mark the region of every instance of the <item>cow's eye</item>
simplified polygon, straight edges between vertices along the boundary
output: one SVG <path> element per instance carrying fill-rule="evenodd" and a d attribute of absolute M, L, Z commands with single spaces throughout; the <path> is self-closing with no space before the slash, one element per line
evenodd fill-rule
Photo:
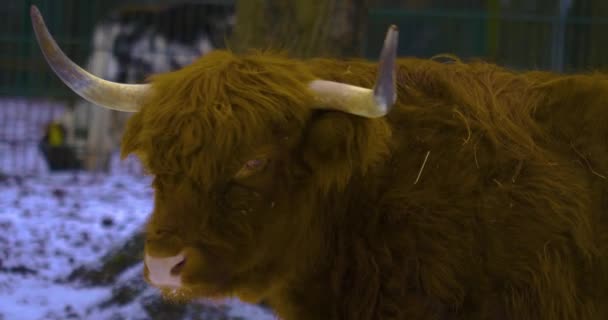
<path fill-rule="evenodd" d="M 264 158 L 256 158 L 258 159 L 253 159 L 246 161 L 239 171 L 236 173 L 235 178 L 240 179 L 248 177 L 254 174 L 263 170 L 264 170 L 268 163 L 268 159 Z"/>

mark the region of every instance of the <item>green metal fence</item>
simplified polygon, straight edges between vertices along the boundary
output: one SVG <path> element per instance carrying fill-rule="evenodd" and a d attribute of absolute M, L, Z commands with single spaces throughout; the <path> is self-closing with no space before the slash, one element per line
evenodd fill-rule
<path fill-rule="evenodd" d="M 0 96 L 53 97 L 75 99 L 75 95 L 52 74 L 41 54 L 33 35 L 29 16 L 30 6 L 34 4 L 38 6 L 44 17 L 49 29 L 67 55 L 80 65 L 84 65 L 91 51 L 91 34 L 97 22 L 105 17 L 111 11 L 131 5 L 167 5 L 181 1 L 179 0 L 2 0 L 0 7 Z M 205 0 L 200 3 L 231 3 L 233 0 Z"/>
<path fill-rule="evenodd" d="M 603 68 L 608 64 L 608 46 L 603 38 L 608 31 L 608 18 L 568 17 L 563 21 L 562 41 L 556 44 L 556 30 L 559 30 L 560 17 L 516 14 L 511 13 L 498 15 L 487 11 L 468 11 L 438 10 L 410 11 L 402 9 L 373 9 L 369 11 L 366 41 L 363 45 L 365 56 L 375 59 L 387 27 L 391 23 L 397 24 L 401 29 L 400 55 L 427 57 L 448 52 L 466 58 L 477 57 L 497 62 L 507 66 L 526 69 L 554 69 L 573 71 Z M 29 11 L 30 4 L 36 4 L 44 14 L 50 29 L 68 55 L 82 65 L 90 52 L 91 32 L 96 22 L 117 5 L 149 3 L 166 4 L 176 1 L 128 0 L 5 0 L 0 8 L 0 86 L 0 96 L 29 96 L 75 98 L 64 85 L 51 74 L 36 45 L 30 26 Z M 562 53 L 556 61 L 556 50 Z"/>
<path fill-rule="evenodd" d="M 44 14 L 48 26 L 65 52 L 77 62 L 84 62 L 90 50 L 90 35 L 100 12 L 107 10 L 118 1 L 111 0 L 91 0 L 87 1 L 73 0 L 41 0 L 37 1 L 25 0 L 5 0 L 0 8 L 0 64 L 0 96 L 40 96 L 49 97 L 53 96 L 72 97 L 65 86 L 51 74 L 35 42 L 29 17 L 30 5 L 36 4 Z"/>
<path fill-rule="evenodd" d="M 496 62 L 510 67 L 524 69 L 540 69 L 562 71 L 583 71 L 593 69 L 602 69 L 608 66 L 608 46 L 602 35 L 608 34 L 608 18 L 590 17 L 565 17 L 522 14 L 509 14 L 497 15 L 486 12 L 430 10 L 418 11 L 376 9 L 369 12 L 367 41 L 365 45 L 365 55 L 370 58 L 375 58 L 380 47 L 382 38 L 389 24 L 397 24 L 400 28 L 400 55 L 426 57 L 447 53 L 456 55 L 464 59 L 479 58 Z"/>
<path fill-rule="evenodd" d="M 228 23 L 219 17 L 228 18 L 232 9 L 233 0 L 2 0 L 0 7 L 0 180 L 6 176 L 24 177 L 57 170 L 73 170 L 82 168 L 115 172 L 142 173 L 137 162 L 119 162 L 117 155 L 108 145 L 119 147 L 115 137 L 124 118 L 119 118 L 86 104 L 63 84 L 51 70 L 41 53 L 32 30 L 29 11 L 32 4 L 37 5 L 44 17 L 50 31 L 66 54 L 78 64 L 103 77 L 120 77 L 123 82 L 134 81 L 153 72 L 150 68 L 169 65 L 197 55 L 202 48 L 177 51 L 168 49 L 168 45 L 151 47 L 154 31 L 159 32 L 156 39 L 175 34 L 193 35 L 196 40 L 208 40 L 209 47 L 217 47 Z M 183 38 L 172 38 L 162 43 L 179 42 L 172 48 L 188 46 Z M 136 44 L 147 48 L 134 53 Z M 208 38 L 197 38 L 203 31 Z M 85 164 L 94 162 L 103 164 L 98 166 Z M 170 6 L 178 2 L 187 6 Z M 143 55 L 150 59 L 144 61 Z"/>

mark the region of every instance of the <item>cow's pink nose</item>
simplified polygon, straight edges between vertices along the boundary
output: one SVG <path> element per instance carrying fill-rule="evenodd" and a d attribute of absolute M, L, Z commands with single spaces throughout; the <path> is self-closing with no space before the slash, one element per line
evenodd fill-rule
<path fill-rule="evenodd" d="M 178 288 L 182 285 L 181 280 L 181 272 L 186 263 L 186 256 L 182 253 L 175 256 L 169 257 L 153 257 L 146 254 L 145 257 L 145 264 L 148 269 L 148 277 L 151 283 L 156 286 L 161 287 Z"/>

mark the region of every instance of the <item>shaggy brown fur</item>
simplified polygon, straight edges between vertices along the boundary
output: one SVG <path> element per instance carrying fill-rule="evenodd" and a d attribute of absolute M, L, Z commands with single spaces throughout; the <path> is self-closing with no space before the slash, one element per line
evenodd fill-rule
<path fill-rule="evenodd" d="M 398 102 L 387 118 L 366 119 L 338 112 L 314 110 L 306 82 L 318 78 L 372 87 L 377 65 L 366 61 L 300 60 L 261 51 L 242 57 L 218 50 L 182 70 L 153 77 L 154 95 L 130 121 L 123 142 L 123 154 L 138 153 L 155 179 L 156 203 L 148 228 L 146 250 L 157 255 L 174 255 L 186 246 L 188 259 L 181 276 L 187 288 L 165 294 L 173 299 L 235 295 L 250 302 L 266 300 L 282 319 L 437 319 L 608 320 L 608 78 L 598 74 L 565 76 L 541 72 L 515 73 L 486 63 L 440 63 L 432 60 L 402 59 L 398 62 Z M 243 166 L 250 159 L 261 160 L 262 167 Z"/>

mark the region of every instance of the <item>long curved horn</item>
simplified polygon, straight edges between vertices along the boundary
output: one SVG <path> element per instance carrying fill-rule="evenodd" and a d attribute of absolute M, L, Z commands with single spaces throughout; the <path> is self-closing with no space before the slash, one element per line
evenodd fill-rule
<path fill-rule="evenodd" d="M 395 25 L 391 25 L 386 35 L 380 58 L 378 74 L 375 85 L 373 89 L 369 89 L 333 81 L 319 80 L 315 80 L 310 83 L 309 87 L 315 94 L 319 108 L 338 110 L 357 115 L 370 118 L 382 117 L 388 113 L 393 105 L 396 101 L 396 54 L 398 42 L 398 29 Z"/>
<path fill-rule="evenodd" d="M 42 52 L 50 66 L 61 80 L 76 93 L 85 99 L 95 104 L 111 109 L 129 112 L 137 112 L 140 108 L 142 99 L 149 90 L 149 85 L 145 84 L 123 84 L 106 81 L 91 74 L 77 65 L 64 54 L 48 31 L 44 21 L 39 11 L 36 6 L 32 5 L 30 12 L 34 31 L 38 42 Z"/>

